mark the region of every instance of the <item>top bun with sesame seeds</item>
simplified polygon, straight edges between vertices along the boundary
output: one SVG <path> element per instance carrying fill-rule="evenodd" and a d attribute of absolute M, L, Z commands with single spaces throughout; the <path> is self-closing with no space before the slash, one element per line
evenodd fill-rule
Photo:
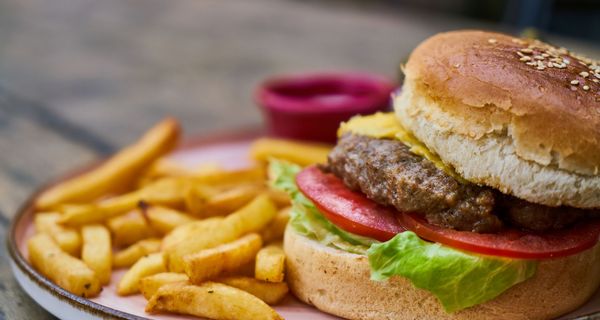
<path fill-rule="evenodd" d="M 539 41 L 521 39 L 502 34 L 479 31 L 456 31 L 436 35 L 428 39 L 415 49 L 405 67 L 405 81 L 401 95 L 394 98 L 394 106 L 401 123 L 463 177 L 472 182 L 489 186 L 528 201 L 549 206 L 563 205 L 580 208 L 600 208 L 600 62 L 589 59 Z"/>

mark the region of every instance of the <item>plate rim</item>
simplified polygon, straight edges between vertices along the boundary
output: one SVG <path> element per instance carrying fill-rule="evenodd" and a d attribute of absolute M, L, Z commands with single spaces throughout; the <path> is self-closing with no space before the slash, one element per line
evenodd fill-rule
<path fill-rule="evenodd" d="M 17 228 L 25 216 L 33 214 L 33 202 L 41 192 L 60 182 L 88 171 L 110 158 L 112 154 L 86 164 L 78 166 L 39 186 L 26 199 L 11 219 L 10 225 L 6 237 L 6 246 L 9 257 L 25 276 L 44 290 L 54 296 L 62 302 L 66 302 L 73 307 L 96 316 L 112 319 L 139 320 L 148 320 L 148 318 L 139 316 L 103 305 L 72 293 L 60 287 L 34 269 L 20 251 L 17 246 L 16 236 Z M 183 140 L 174 151 L 183 150 L 216 144 L 231 142 L 240 142 L 258 138 L 264 134 L 263 130 L 255 128 L 249 128 L 202 135 L 193 135 Z M 36 303 L 48 311 L 43 305 L 36 301 Z M 13 277 L 17 276 L 13 270 Z M 18 283 L 23 291 L 22 284 Z M 31 297 L 30 293 L 24 292 Z"/>

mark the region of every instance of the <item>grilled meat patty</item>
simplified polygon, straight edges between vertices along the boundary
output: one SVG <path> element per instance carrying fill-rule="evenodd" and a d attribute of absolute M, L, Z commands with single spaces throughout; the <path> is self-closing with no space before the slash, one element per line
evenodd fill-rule
<path fill-rule="evenodd" d="M 531 203 L 501 193 L 493 189 L 472 184 L 462 184 L 442 170 L 438 169 L 431 161 L 410 152 L 408 147 L 398 140 L 378 139 L 359 135 L 345 134 L 329 155 L 328 170 L 341 179 L 349 188 L 363 192 L 366 196 L 381 204 L 393 206 L 399 211 L 420 213 L 432 224 L 451 229 L 484 233 L 492 233 L 501 230 L 507 223 L 517 227 L 537 231 L 543 231 L 563 228 L 590 214 L 591 210 L 562 207 L 555 208 Z"/>

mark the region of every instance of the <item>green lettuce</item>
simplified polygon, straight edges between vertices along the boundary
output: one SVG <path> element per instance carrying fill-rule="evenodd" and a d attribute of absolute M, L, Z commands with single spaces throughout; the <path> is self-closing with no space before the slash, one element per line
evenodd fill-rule
<path fill-rule="evenodd" d="M 269 168 L 269 174 L 271 187 L 284 191 L 289 194 L 292 200 L 292 209 L 290 213 L 290 225 L 296 232 L 302 235 L 326 245 L 348 252 L 360 254 L 365 254 L 372 244 L 377 242 L 376 240 L 352 234 L 339 228 L 329 221 L 323 215 L 310 200 L 305 197 L 298 189 L 295 182 L 295 176 L 302 168 L 298 166 L 281 160 L 271 160 Z"/>
<path fill-rule="evenodd" d="M 410 280 L 414 286 L 428 291 L 435 295 L 447 312 L 455 312 L 484 302 L 492 299 L 511 287 L 533 276 L 537 267 L 537 261 L 477 255 L 422 240 L 414 232 L 408 231 L 398 234 L 389 241 L 381 243 L 376 240 L 346 232 L 327 220 L 314 204 L 299 191 L 295 182 L 295 176 L 301 170 L 299 166 L 279 160 L 271 160 L 269 168 L 270 183 L 272 187 L 287 192 L 292 200 L 292 207 L 290 225 L 295 232 L 328 246 L 353 253 L 367 255 L 370 263 L 372 280 L 382 281 L 394 276 L 401 276 Z"/>
<path fill-rule="evenodd" d="M 533 261 L 485 256 L 463 252 L 436 243 L 432 243 L 422 240 L 413 232 L 402 232 L 387 242 L 372 245 L 367 253 L 371 268 L 371 280 L 385 280 L 392 276 L 398 275 L 409 279 L 415 286 L 429 291 L 437 297 L 447 312 L 453 312 L 488 301 L 513 286 L 533 276 L 536 271 L 537 263 Z"/>

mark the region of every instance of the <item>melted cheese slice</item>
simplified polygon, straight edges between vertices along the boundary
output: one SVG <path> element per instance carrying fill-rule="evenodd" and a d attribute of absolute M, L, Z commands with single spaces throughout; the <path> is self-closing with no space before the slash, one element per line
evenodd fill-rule
<path fill-rule="evenodd" d="M 355 116 L 348 121 L 341 124 L 338 130 L 338 138 L 346 133 L 351 133 L 379 139 L 394 139 L 400 141 L 409 147 L 410 152 L 423 157 L 432 162 L 438 169 L 442 170 L 456 179 L 461 183 L 465 183 L 465 180 L 457 174 L 451 166 L 446 164 L 440 159 L 438 155 L 429 150 L 426 146 L 401 125 L 397 119 L 395 113 L 378 113 L 366 116 Z"/>

